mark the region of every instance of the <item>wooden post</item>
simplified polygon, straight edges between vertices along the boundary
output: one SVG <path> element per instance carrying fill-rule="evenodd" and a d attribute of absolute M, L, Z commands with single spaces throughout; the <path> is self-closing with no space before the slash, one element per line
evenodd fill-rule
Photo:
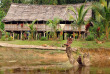
<path fill-rule="evenodd" d="M 44 32 L 44 38 L 45 36 L 45 30 Z"/>
<path fill-rule="evenodd" d="M 65 33 L 64 36 L 65 34 L 64 40 L 68 39 L 67 38 L 67 33 L 65 31 Z"/>
<path fill-rule="evenodd" d="M 18 21 L 17 23 L 16 27 L 17 25 L 17 31 L 18 29 Z"/>
<path fill-rule="evenodd" d="M 14 31 L 13 33 L 13 41 L 14 39 Z"/>
<path fill-rule="evenodd" d="M 20 37 L 21 36 L 20 40 L 21 39 L 22 41 L 22 30 L 21 33 Z"/>
<path fill-rule="evenodd" d="M 83 34 L 83 39 L 85 39 L 85 31 Z"/>
<path fill-rule="evenodd" d="M 75 33 L 73 31 L 73 38 L 75 41 Z"/>
<path fill-rule="evenodd" d="M 18 36 L 18 41 L 19 39 L 19 33 L 17 34 Z"/>
<path fill-rule="evenodd" d="M 41 39 L 41 33 L 39 33 L 39 39 Z"/>
<path fill-rule="evenodd" d="M 27 37 L 29 41 L 29 32 L 27 36 Z"/>
<path fill-rule="evenodd" d="M 36 31 L 36 41 L 37 39 L 38 33 Z"/>
<path fill-rule="evenodd" d="M 85 31 L 84 34 L 84 40 L 86 36 L 86 35 Z"/>

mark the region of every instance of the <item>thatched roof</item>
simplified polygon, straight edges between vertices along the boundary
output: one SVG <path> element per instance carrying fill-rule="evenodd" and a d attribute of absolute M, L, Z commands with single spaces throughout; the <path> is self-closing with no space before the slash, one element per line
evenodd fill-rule
<path fill-rule="evenodd" d="M 37 19 L 39 21 L 46 21 L 50 19 L 52 19 L 56 17 L 58 17 L 63 20 L 65 20 L 63 21 L 69 20 L 69 16 L 68 13 L 70 13 L 74 15 L 74 13 L 69 10 L 67 12 L 67 8 L 70 6 L 74 6 L 75 8 L 81 5 L 82 4 L 67 5 L 34 5 L 22 4 L 18 4 L 12 3 L 6 16 L 4 17 L 3 22 L 18 21 L 33 21 Z M 86 14 L 88 15 L 84 18 L 87 19 L 90 17 L 91 17 L 91 10 Z M 91 3 L 87 3 L 85 7 L 89 6 Z"/>

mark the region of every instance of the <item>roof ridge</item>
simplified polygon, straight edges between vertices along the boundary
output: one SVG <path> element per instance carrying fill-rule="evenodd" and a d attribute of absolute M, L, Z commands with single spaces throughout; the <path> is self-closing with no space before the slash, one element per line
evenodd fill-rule
<path fill-rule="evenodd" d="M 19 5 L 33 5 L 37 6 L 35 5 L 44 6 L 65 6 L 72 5 L 76 5 L 85 4 L 85 3 L 81 3 L 73 4 L 69 4 L 57 5 L 50 5 L 42 4 L 44 5 L 34 4 L 29 4 L 17 3 L 12 3 L 10 4 Z M 86 5 L 93 3 L 91 2 L 87 2 L 86 4 L 88 4 Z"/>

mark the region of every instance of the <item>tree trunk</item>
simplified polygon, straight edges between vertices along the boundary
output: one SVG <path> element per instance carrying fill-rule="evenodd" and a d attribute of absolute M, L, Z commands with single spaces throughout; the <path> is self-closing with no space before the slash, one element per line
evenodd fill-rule
<path fill-rule="evenodd" d="M 66 45 L 66 50 L 67 56 L 69 60 L 70 64 L 72 64 L 74 66 L 79 66 L 77 65 L 85 66 L 89 66 L 90 64 L 90 59 L 89 54 L 84 54 L 82 59 L 81 55 L 80 54 L 77 60 L 76 61 L 72 53 L 73 52 L 77 51 L 77 49 L 72 49 L 70 45 L 72 44 L 73 39 L 72 38 L 68 38 L 67 40 L 67 44 L 63 44 Z M 83 62 L 82 60 L 83 58 Z"/>
<path fill-rule="evenodd" d="M 71 47 L 67 46 L 66 45 L 66 50 L 67 56 L 70 62 L 73 66 L 78 66 L 79 64 L 78 63 L 74 58 L 72 54 L 72 52 Z"/>
<path fill-rule="evenodd" d="M 31 40 L 33 40 L 33 31 L 31 31 Z"/>
<path fill-rule="evenodd" d="M 81 26 L 78 27 L 79 33 L 78 39 L 82 38 L 81 37 Z"/>
<path fill-rule="evenodd" d="M 109 36 L 109 30 L 108 29 L 109 23 L 106 23 L 105 27 L 106 35 L 107 40 Z"/>
<path fill-rule="evenodd" d="M 70 48 L 72 47 L 66 46 L 66 50 L 67 56 L 69 60 L 70 64 L 72 64 L 74 66 L 90 66 L 90 58 L 89 54 L 84 54 L 83 56 L 83 62 L 82 59 L 82 58 L 80 58 L 81 60 L 77 61 L 79 60 L 75 60 L 74 56 L 72 54 L 73 50 Z M 80 57 L 80 56 L 79 55 L 79 57 Z M 78 59 L 79 59 L 79 58 L 78 58 Z"/>

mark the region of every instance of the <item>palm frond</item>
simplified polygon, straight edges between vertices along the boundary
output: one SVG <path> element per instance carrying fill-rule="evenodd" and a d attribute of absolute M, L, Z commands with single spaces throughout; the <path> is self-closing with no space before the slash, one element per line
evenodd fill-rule
<path fill-rule="evenodd" d="M 81 5 L 78 13 L 78 18 L 81 19 L 83 10 L 84 9 L 84 5 Z"/>
<path fill-rule="evenodd" d="M 109 21 L 110 21 L 110 12 L 107 12 L 106 15 L 106 20 Z"/>
<path fill-rule="evenodd" d="M 108 7 L 109 13 L 110 11 L 110 3 L 109 1 Z"/>
<path fill-rule="evenodd" d="M 104 5 L 102 6 L 107 7 L 107 1 L 103 0 L 100 0 L 101 5 Z"/>
<path fill-rule="evenodd" d="M 77 15 L 76 10 L 72 7 L 68 7 L 68 11 L 69 10 L 73 11 L 76 17 L 77 20 Z"/>
<path fill-rule="evenodd" d="M 37 19 L 33 21 L 32 24 L 33 26 L 37 20 Z"/>
<path fill-rule="evenodd" d="M 69 14 L 69 20 L 71 21 L 75 21 L 75 19 L 69 12 L 68 16 Z"/>
<path fill-rule="evenodd" d="M 106 16 L 106 12 L 104 6 L 103 7 L 100 3 L 96 2 L 97 3 L 93 3 L 92 8 L 93 10 L 99 12 L 102 16 L 103 17 L 105 18 Z"/>
<path fill-rule="evenodd" d="M 101 22 L 101 16 L 99 12 L 95 11 L 95 13 L 96 21 Z"/>
<path fill-rule="evenodd" d="M 50 22 L 48 25 L 49 27 L 53 27 L 52 23 Z"/>
<path fill-rule="evenodd" d="M 82 13 L 82 18 L 80 19 L 84 20 L 84 18 L 87 13 L 90 8 L 91 10 L 91 6 L 89 7 L 84 11 Z"/>

